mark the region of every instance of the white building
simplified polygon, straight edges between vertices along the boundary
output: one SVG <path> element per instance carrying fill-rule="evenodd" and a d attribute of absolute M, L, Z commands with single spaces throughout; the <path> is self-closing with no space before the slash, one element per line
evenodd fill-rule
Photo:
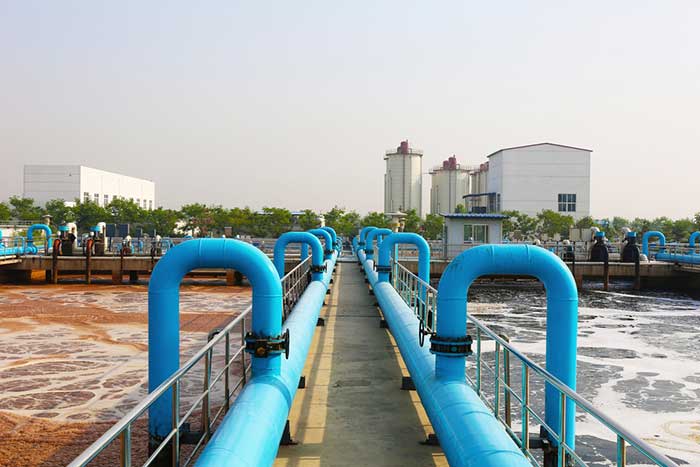
<path fill-rule="evenodd" d="M 458 164 L 455 155 L 446 160 L 440 165 L 430 170 L 431 179 L 430 200 L 430 214 L 454 213 L 456 209 L 457 205 L 465 203 L 463 197 L 469 193 L 469 177 L 470 169 L 465 166 Z"/>
<path fill-rule="evenodd" d="M 386 163 L 384 198 L 384 213 L 405 212 L 415 208 L 418 215 L 422 215 L 422 151 L 414 149 L 409 147 L 408 141 L 402 141 L 397 149 L 386 151 L 384 159 Z"/>
<path fill-rule="evenodd" d="M 23 197 L 35 199 L 36 204 L 41 205 L 52 199 L 62 199 L 70 203 L 77 199 L 83 202 L 89 201 L 105 206 L 116 198 L 132 200 L 144 209 L 150 210 L 156 208 L 155 191 L 155 184 L 151 181 L 77 165 L 24 165 L 24 174 Z"/>
<path fill-rule="evenodd" d="M 470 247 L 486 243 L 493 244 L 502 243 L 502 223 L 506 216 L 495 213 L 443 213 L 444 220 L 443 235 L 443 254 L 449 259 L 453 258 L 466 249 Z"/>
<path fill-rule="evenodd" d="M 473 172 L 469 195 L 465 197 L 470 212 L 494 212 L 514 210 L 533 216 L 546 209 L 572 216 L 577 219 L 590 215 L 590 158 L 592 150 L 550 143 L 540 143 L 529 145 L 501 149 L 489 155 L 487 163 L 481 165 L 480 170 Z"/>

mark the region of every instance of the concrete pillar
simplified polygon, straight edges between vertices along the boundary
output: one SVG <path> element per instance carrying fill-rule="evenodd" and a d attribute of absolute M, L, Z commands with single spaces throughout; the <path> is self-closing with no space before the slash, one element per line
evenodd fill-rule
<path fill-rule="evenodd" d="M 121 270 L 112 270 L 112 284 L 117 285 L 123 284 L 122 283 L 122 275 Z"/>
<path fill-rule="evenodd" d="M 136 271 L 129 271 L 129 282 L 132 284 L 134 284 L 138 282 L 138 272 Z"/>

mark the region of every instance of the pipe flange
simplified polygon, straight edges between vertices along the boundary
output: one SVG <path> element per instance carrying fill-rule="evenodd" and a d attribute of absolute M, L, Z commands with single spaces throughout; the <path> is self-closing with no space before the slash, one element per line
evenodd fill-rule
<path fill-rule="evenodd" d="M 449 337 L 442 337 L 436 334 L 432 334 L 430 340 L 430 352 L 436 355 L 453 356 L 468 356 L 472 354 L 471 346 L 472 342 L 472 338 L 469 334 L 463 337 L 457 337 L 453 338 Z"/>
<path fill-rule="evenodd" d="M 329 256 L 333 254 L 334 250 L 330 249 L 328 250 L 324 250 L 324 255 Z"/>
<path fill-rule="evenodd" d="M 289 344 L 290 340 L 289 333 L 289 328 L 282 335 L 276 336 L 261 336 L 248 332 L 245 337 L 245 351 L 256 357 L 265 358 L 271 355 L 275 355 L 284 353 L 287 360 L 289 356 Z"/>
<path fill-rule="evenodd" d="M 359 243 L 358 241 L 358 246 L 360 247 L 364 247 L 366 243 L 364 241 L 360 241 Z"/>
<path fill-rule="evenodd" d="M 392 271 L 392 267 L 387 265 L 388 266 L 382 265 L 377 265 L 375 264 L 374 268 L 376 272 L 381 273 L 389 273 Z"/>
<path fill-rule="evenodd" d="M 327 266 L 325 263 L 321 265 L 311 265 L 310 270 L 313 273 L 322 273 L 327 271 Z"/>

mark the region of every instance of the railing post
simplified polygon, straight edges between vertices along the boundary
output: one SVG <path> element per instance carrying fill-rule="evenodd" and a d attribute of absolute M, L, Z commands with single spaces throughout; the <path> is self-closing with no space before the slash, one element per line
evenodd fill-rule
<path fill-rule="evenodd" d="M 507 348 L 503 346 L 503 361 L 504 381 L 505 385 L 504 390 L 504 411 L 505 423 L 511 428 L 511 398 L 510 389 L 511 385 L 510 370 L 510 356 Z M 508 336 L 504 335 L 500 335 L 506 342 L 510 342 Z"/>
<path fill-rule="evenodd" d="M 240 352 L 241 366 L 243 386 L 245 386 L 247 382 L 246 359 L 246 352 L 242 351 Z M 245 345 L 246 325 L 246 321 L 244 317 L 241 322 L 241 346 Z"/>
<path fill-rule="evenodd" d="M 225 393 L 225 412 L 228 412 L 230 405 L 230 367 L 231 363 L 230 352 L 230 331 L 225 333 L 225 373 L 224 377 Z"/>
<path fill-rule="evenodd" d="M 481 395 L 481 332 L 480 327 L 476 326 L 476 338 L 477 342 L 476 343 L 477 347 L 476 354 L 476 391 L 478 395 Z"/>
<path fill-rule="evenodd" d="M 120 434 L 120 467 L 131 467 L 131 426 L 129 423 L 125 428 Z"/>
<path fill-rule="evenodd" d="M 180 381 L 178 378 L 174 383 L 172 389 L 173 393 L 172 398 L 172 411 L 171 415 L 172 423 L 172 428 L 175 432 L 171 441 L 172 453 L 171 459 L 172 459 L 172 467 L 179 467 L 180 462 L 179 460 L 180 454 L 179 419 L 180 382 Z"/>
<path fill-rule="evenodd" d="M 558 452 L 558 456 L 557 463 L 559 467 L 566 467 L 566 451 L 564 447 L 566 440 L 566 401 L 567 397 L 564 392 L 560 392 L 560 406 L 561 414 L 560 418 L 561 422 L 559 435 Z"/>
<path fill-rule="evenodd" d="M 521 392 L 521 425 L 522 447 L 525 452 L 529 452 L 529 368 L 523 361 L 521 364 L 522 371 Z"/>
<path fill-rule="evenodd" d="M 626 444 L 624 438 L 618 434 L 617 439 L 617 460 L 616 465 L 619 467 L 626 467 Z"/>
<path fill-rule="evenodd" d="M 204 359 L 204 380 L 203 389 L 205 393 L 202 402 L 201 424 L 205 440 L 209 439 L 211 434 L 210 425 L 210 400 L 209 396 L 211 367 L 211 357 L 212 353 L 211 350 L 206 352 Z"/>
<path fill-rule="evenodd" d="M 495 356 L 494 379 L 494 414 L 497 419 L 499 418 L 500 406 L 500 358 L 501 347 L 499 342 L 495 342 Z"/>

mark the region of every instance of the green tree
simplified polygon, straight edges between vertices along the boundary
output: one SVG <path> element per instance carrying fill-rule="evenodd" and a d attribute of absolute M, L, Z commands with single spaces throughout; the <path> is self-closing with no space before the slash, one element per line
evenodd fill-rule
<path fill-rule="evenodd" d="M 249 207 L 241 208 L 236 207 L 236 208 L 231 209 L 230 214 L 231 227 L 234 235 L 244 235 L 252 233 L 252 225 L 254 221 L 254 213 Z"/>
<path fill-rule="evenodd" d="M 560 214 L 551 210 L 544 210 L 537 215 L 537 217 L 540 223 L 540 232 L 552 236 L 559 234 L 564 238 L 568 237 L 569 228 L 574 225 L 574 220 L 572 216 Z"/>
<path fill-rule="evenodd" d="M 306 208 L 298 218 L 298 223 L 302 230 L 308 230 L 320 227 L 320 223 L 318 215 L 312 210 Z"/>
<path fill-rule="evenodd" d="M 106 208 L 110 215 L 112 224 L 113 223 L 143 224 L 146 220 L 145 212 L 136 202 L 125 199 L 117 198 L 112 200 Z"/>
<path fill-rule="evenodd" d="M 143 221 L 144 230 L 150 234 L 154 233 L 163 236 L 168 236 L 172 235 L 175 227 L 181 216 L 178 211 L 159 207 L 158 208 L 150 211 L 146 211 Z"/>
<path fill-rule="evenodd" d="M 210 208 L 203 204 L 197 203 L 185 205 L 181 208 L 182 217 L 185 224 L 183 230 L 192 230 L 192 232 L 199 232 L 199 236 L 206 237 L 214 223 L 214 222 Z"/>
<path fill-rule="evenodd" d="M 591 227 L 596 226 L 596 222 L 594 220 L 591 216 L 587 216 L 577 220 L 574 224 L 574 228 L 586 229 Z"/>
<path fill-rule="evenodd" d="M 345 213 L 339 218 L 337 220 L 334 225 L 330 225 L 332 227 L 336 230 L 337 234 L 347 238 L 351 238 L 358 234 L 361 222 L 361 216 L 355 211 L 350 211 Z M 327 222 L 326 225 L 329 225 Z"/>
<path fill-rule="evenodd" d="M 389 226 L 389 222 L 387 218 L 383 213 L 379 212 L 369 212 L 366 216 L 362 218 L 361 223 L 361 227 L 369 226 L 373 226 L 379 228 L 385 228 Z"/>
<path fill-rule="evenodd" d="M 506 235 L 513 234 L 518 231 L 523 238 L 535 234 L 538 228 L 539 222 L 538 218 L 530 216 L 515 210 L 508 211 L 503 211 L 502 214 L 509 217 L 503 221 L 503 233 Z"/>
<path fill-rule="evenodd" d="M 671 238 L 676 241 L 687 241 L 690 235 L 695 229 L 693 220 L 685 218 L 687 219 L 679 219 L 673 222 L 673 225 L 671 231 Z"/>
<path fill-rule="evenodd" d="M 422 222 L 420 217 L 417 213 L 415 209 L 411 209 L 406 212 L 406 216 L 404 219 L 404 227 L 403 232 L 411 232 L 416 233 L 420 231 Z"/>
<path fill-rule="evenodd" d="M 341 221 L 345 214 L 345 209 L 340 207 L 336 205 L 330 211 L 323 213 L 324 219 L 326 225 L 333 228 L 337 231 L 338 229 L 338 225 Z"/>
<path fill-rule="evenodd" d="M 39 220 L 43 213 L 42 209 L 34 204 L 34 200 L 31 198 L 25 198 L 16 196 L 12 196 L 9 200 L 11 207 L 11 216 L 17 219 L 24 220 Z"/>
<path fill-rule="evenodd" d="M 62 199 L 54 199 L 46 202 L 45 207 L 46 212 L 52 217 L 52 222 L 57 225 L 75 221 L 75 214 L 72 207 L 66 205 L 66 202 Z"/>
<path fill-rule="evenodd" d="M 436 240 L 442 236 L 444 223 L 444 219 L 441 215 L 437 214 L 428 214 L 423 224 L 423 236 L 427 239 L 432 240 Z"/>
<path fill-rule="evenodd" d="M 291 211 L 282 208 L 264 207 L 262 214 L 256 217 L 262 228 L 263 236 L 275 237 L 275 238 L 286 232 L 291 230 L 293 221 Z"/>
<path fill-rule="evenodd" d="M 0 205 L 0 220 L 9 220 L 11 217 L 11 212 L 10 208 L 5 202 L 1 202 Z"/>
<path fill-rule="evenodd" d="M 467 211 L 465 205 L 460 203 L 461 204 L 457 204 L 455 208 L 455 213 L 466 213 Z"/>
<path fill-rule="evenodd" d="M 91 226 L 95 226 L 99 222 L 105 222 L 110 219 L 111 213 L 106 209 L 91 201 L 85 202 L 80 202 L 78 201 L 73 209 L 75 217 L 75 221 L 80 231 L 87 231 Z"/>

